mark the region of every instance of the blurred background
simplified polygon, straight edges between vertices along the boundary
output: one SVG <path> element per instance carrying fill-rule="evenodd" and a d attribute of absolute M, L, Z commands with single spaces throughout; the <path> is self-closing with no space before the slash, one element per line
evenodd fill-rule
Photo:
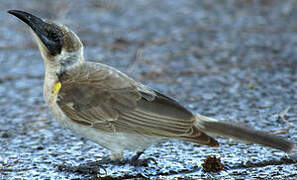
<path fill-rule="evenodd" d="M 108 155 L 108 151 L 95 144 L 76 135 L 60 126 L 50 115 L 42 97 L 43 75 L 43 62 L 27 26 L 16 18 L 5 12 L 10 9 L 17 9 L 30 12 L 40 17 L 65 24 L 78 34 L 85 46 L 85 59 L 104 63 L 117 68 L 134 78 L 176 99 L 194 112 L 214 117 L 221 120 L 231 121 L 278 134 L 296 142 L 297 102 L 297 0 L 205 0 L 201 1 L 189 0 L 86 0 L 45 1 L 33 0 L 0 0 L 0 166 L 0 179 L 29 178 L 94 178 L 95 175 L 64 172 L 57 169 L 54 165 L 67 163 L 75 165 L 91 160 L 96 160 Z M 297 158 L 269 148 L 222 139 L 218 139 L 222 146 L 218 148 L 211 148 L 190 143 L 172 141 L 149 148 L 142 157 L 154 157 L 159 164 L 135 169 L 129 165 L 121 166 L 106 165 L 107 174 L 99 175 L 108 178 L 174 178 L 178 177 L 199 178 L 235 178 L 296 179 Z M 219 156 L 226 167 L 224 171 L 215 174 L 202 172 L 201 165 L 204 158 L 211 154 Z"/>

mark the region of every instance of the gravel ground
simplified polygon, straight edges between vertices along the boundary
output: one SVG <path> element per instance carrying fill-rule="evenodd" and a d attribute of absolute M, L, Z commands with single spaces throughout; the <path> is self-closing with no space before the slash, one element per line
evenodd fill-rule
<path fill-rule="evenodd" d="M 99 177 L 107 179 L 116 178 L 145 178 L 168 179 L 182 178 L 223 179 L 297 179 L 297 163 L 296 150 L 290 155 L 268 148 L 220 138 L 221 147 L 211 148 L 191 143 L 176 141 L 171 141 L 151 147 L 145 151 L 142 158 L 154 157 L 158 164 L 151 163 L 148 167 L 135 167 L 128 165 L 105 165 L 106 170 L 95 175 L 66 172 L 58 169 L 55 165 L 62 164 L 78 165 L 88 161 L 94 161 L 108 155 L 108 151 L 60 126 L 51 116 L 42 98 L 43 74 L 43 63 L 26 25 L 5 12 L 9 9 L 22 9 L 42 17 L 63 23 L 72 28 L 81 38 L 85 45 L 85 54 L 90 61 L 99 61 L 118 68 L 132 77 L 148 85 L 177 99 L 192 111 L 220 119 L 239 123 L 266 131 L 286 131 L 281 135 L 297 142 L 297 21 L 297 2 L 293 0 L 274 1 L 258 0 L 207 0 L 203 1 L 187 0 L 149 0 L 96 0 L 42 1 L 0 0 L 0 148 L 0 179 L 94 179 Z M 208 155 L 219 156 L 226 169 L 216 173 L 205 173 L 201 165 Z M 132 152 L 127 152 L 126 157 L 132 156 Z"/>

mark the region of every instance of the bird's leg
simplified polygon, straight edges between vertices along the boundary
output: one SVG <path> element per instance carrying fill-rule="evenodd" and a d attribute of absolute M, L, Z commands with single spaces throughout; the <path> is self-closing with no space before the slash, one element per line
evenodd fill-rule
<path fill-rule="evenodd" d="M 134 166 L 148 166 L 148 163 L 151 161 L 157 164 L 157 163 L 153 158 L 139 159 L 139 158 L 143 153 L 143 151 L 139 152 L 137 152 L 132 158 L 127 160 L 123 160 L 123 155 L 121 151 L 121 153 L 117 153 L 113 152 L 109 156 L 97 161 L 92 161 L 81 164 L 77 166 L 73 166 L 69 164 L 63 164 L 55 165 L 59 170 L 64 171 L 79 173 L 88 174 L 97 174 L 103 171 L 107 172 L 106 171 L 103 165 L 106 164 L 121 165 L 126 164 L 130 164 Z"/>
<path fill-rule="evenodd" d="M 139 157 L 145 152 L 143 151 L 139 151 L 141 152 L 137 152 L 131 159 L 128 159 L 124 160 L 123 157 L 123 153 L 121 152 L 111 152 L 110 156 L 99 161 L 103 164 L 108 164 L 119 165 L 130 164 L 134 166 L 148 166 L 148 164 L 151 160 L 152 161 L 156 164 L 158 163 L 152 158 L 143 159 L 139 159 Z"/>
<path fill-rule="evenodd" d="M 109 156 L 109 162 L 113 163 L 114 164 L 122 164 L 123 160 L 123 152 L 111 152 Z"/>
<path fill-rule="evenodd" d="M 139 152 L 137 152 L 136 155 L 134 155 L 131 159 L 131 161 L 135 161 L 139 160 L 139 157 L 145 152 L 143 151 Z"/>
<path fill-rule="evenodd" d="M 138 158 L 144 153 L 142 150 L 141 152 L 137 152 L 136 155 L 135 155 L 129 160 L 128 161 L 129 164 L 136 166 L 148 166 L 148 163 L 151 161 L 155 163 L 156 164 L 158 163 L 154 160 L 156 159 L 151 158 L 141 159 Z"/>

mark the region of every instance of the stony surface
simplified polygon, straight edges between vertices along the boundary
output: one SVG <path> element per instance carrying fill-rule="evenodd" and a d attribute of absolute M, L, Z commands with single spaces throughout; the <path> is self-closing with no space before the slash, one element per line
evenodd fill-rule
<path fill-rule="evenodd" d="M 265 131 L 288 130 L 282 136 L 287 137 L 296 142 L 297 128 L 297 2 L 293 0 L 273 1 L 259 0 L 207 0 L 203 1 L 187 0 L 163 0 L 125 0 L 55 1 L 42 1 L 0 0 L 0 148 L 0 179 L 34 179 L 73 179 L 102 177 L 106 179 L 117 178 L 150 178 L 163 179 L 186 178 L 225 179 L 297 179 L 297 166 L 296 149 L 291 155 L 275 150 L 251 144 L 240 143 L 224 139 L 219 139 L 221 145 L 218 149 L 185 142 L 173 141 L 150 147 L 141 158 L 154 157 L 159 164 L 142 167 L 106 165 L 106 174 L 103 170 L 96 175 L 64 172 L 57 169 L 56 164 L 69 164 L 76 165 L 107 156 L 109 151 L 61 127 L 50 115 L 42 97 L 43 73 L 43 63 L 39 53 L 26 26 L 18 20 L 5 12 L 9 9 L 22 9 L 46 18 L 63 23 L 74 29 L 84 42 L 86 56 L 89 60 L 102 62 L 120 69 L 136 79 L 176 98 L 194 112 L 200 113 L 220 119 L 242 123 Z M 219 156 L 226 169 L 217 173 L 203 173 L 201 164 L 208 155 Z M 132 156 L 132 152 L 127 152 L 126 157 Z"/>

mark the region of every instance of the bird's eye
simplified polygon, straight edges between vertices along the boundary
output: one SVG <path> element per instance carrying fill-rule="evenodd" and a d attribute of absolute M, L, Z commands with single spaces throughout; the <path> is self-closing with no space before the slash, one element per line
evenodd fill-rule
<path fill-rule="evenodd" d="M 52 31 L 50 32 L 49 33 L 49 38 L 50 36 L 53 41 L 58 41 L 59 40 L 59 36 L 56 32 Z"/>

